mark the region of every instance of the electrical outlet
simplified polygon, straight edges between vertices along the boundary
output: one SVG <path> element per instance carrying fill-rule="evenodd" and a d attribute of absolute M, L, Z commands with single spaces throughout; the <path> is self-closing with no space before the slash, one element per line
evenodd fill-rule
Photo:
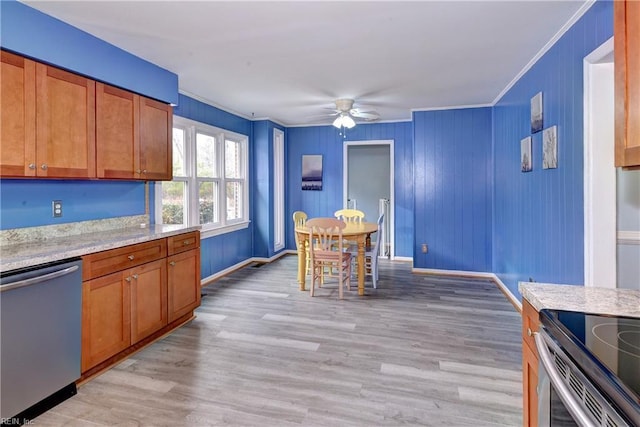
<path fill-rule="evenodd" d="M 53 200 L 52 203 L 52 214 L 54 218 L 61 217 L 62 217 L 62 201 L 60 200 Z"/>
<path fill-rule="evenodd" d="M 422 249 L 422 253 L 428 253 L 428 245 L 426 244 L 422 244 L 421 249 Z"/>

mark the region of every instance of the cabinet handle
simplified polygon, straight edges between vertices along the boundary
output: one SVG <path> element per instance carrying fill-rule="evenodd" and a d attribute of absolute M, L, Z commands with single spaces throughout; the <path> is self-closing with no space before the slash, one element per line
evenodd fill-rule
<path fill-rule="evenodd" d="M 32 170 L 36 169 L 36 165 L 34 163 L 30 163 L 28 167 L 28 168 Z"/>
<path fill-rule="evenodd" d="M 131 277 L 127 277 L 124 279 L 128 282 L 131 282 Z"/>
<path fill-rule="evenodd" d="M 48 168 L 49 167 L 45 164 L 42 164 L 41 167 L 42 170 L 47 170 Z"/>
<path fill-rule="evenodd" d="M 134 255 L 129 255 L 127 258 L 130 260 L 134 260 Z"/>
<path fill-rule="evenodd" d="M 136 280 L 138 279 L 138 275 L 137 274 L 133 274 L 135 275 L 132 275 L 133 279 L 137 279 Z"/>
<path fill-rule="evenodd" d="M 176 264 L 177 263 L 173 261 L 168 264 L 171 266 L 175 266 Z"/>
<path fill-rule="evenodd" d="M 527 328 L 527 334 L 528 336 L 532 336 L 532 330 L 529 328 Z"/>

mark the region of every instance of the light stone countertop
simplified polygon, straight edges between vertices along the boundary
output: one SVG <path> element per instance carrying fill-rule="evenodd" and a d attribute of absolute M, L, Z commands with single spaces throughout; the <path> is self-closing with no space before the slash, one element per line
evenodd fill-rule
<path fill-rule="evenodd" d="M 519 290 L 522 295 L 536 310 L 551 309 L 623 316 L 636 317 L 640 318 L 640 291 L 628 289 L 618 289 L 551 284 L 524 282 L 519 282 Z"/>
<path fill-rule="evenodd" d="M 140 243 L 193 231 L 200 229 L 200 226 L 188 227 L 180 225 L 154 225 L 147 227 L 132 227 L 115 229 L 71 235 L 67 237 L 57 237 L 49 239 L 0 246 L 0 273 L 20 268 L 29 267 L 51 262 L 130 245 Z"/>

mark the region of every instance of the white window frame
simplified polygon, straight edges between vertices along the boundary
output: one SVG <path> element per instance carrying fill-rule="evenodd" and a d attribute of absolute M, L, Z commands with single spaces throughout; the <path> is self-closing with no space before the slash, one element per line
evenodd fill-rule
<path fill-rule="evenodd" d="M 250 223 L 249 213 L 250 187 L 248 141 L 248 136 L 226 130 L 213 126 L 178 116 L 173 117 L 173 127 L 183 129 L 185 133 L 185 164 L 186 177 L 173 177 L 174 181 L 186 182 L 187 188 L 187 199 L 185 217 L 188 226 L 201 226 L 201 238 L 205 238 L 247 228 Z M 196 177 L 196 133 L 209 135 L 216 138 L 216 156 L 218 176 L 211 178 Z M 215 182 L 218 186 L 218 221 L 210 224 L 199 224 L 199 206 L 198 183 L 206 181 Z M 241 182 L 243 190 L 241 218 L 228 221 L 226 213 L 226 182 Z M 225 178 L 225 143 L 227 139 L 239 143 L 242 158 L 240 167 L 244 176 L 240 178 Z M 158 182 L 155 186 L 155 216 L 157 224 L 162 224 L 162 185 Z"/>
<path fill-rule="evenodd" d="M 274 207 L 273 218 L 274 240 L 274 251 L 278 251 L 284 249 L 285 245 L 284 192 L 284 132 L 276 127 L 273 131 L 273 169 Z"/>

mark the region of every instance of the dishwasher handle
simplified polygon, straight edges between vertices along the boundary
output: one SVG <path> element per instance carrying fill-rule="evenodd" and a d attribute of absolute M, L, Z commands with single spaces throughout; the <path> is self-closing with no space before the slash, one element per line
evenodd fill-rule
<path fill-rule="evenodd" d="M 0 286 L 0 293 L 3 292 L 20 288 L 34 285 L 50 280 L 70 274 L 78 270 L 79 266 L 74 264 L 73 266 L 49 273 L 31 278 L 5 284 Z"/>

